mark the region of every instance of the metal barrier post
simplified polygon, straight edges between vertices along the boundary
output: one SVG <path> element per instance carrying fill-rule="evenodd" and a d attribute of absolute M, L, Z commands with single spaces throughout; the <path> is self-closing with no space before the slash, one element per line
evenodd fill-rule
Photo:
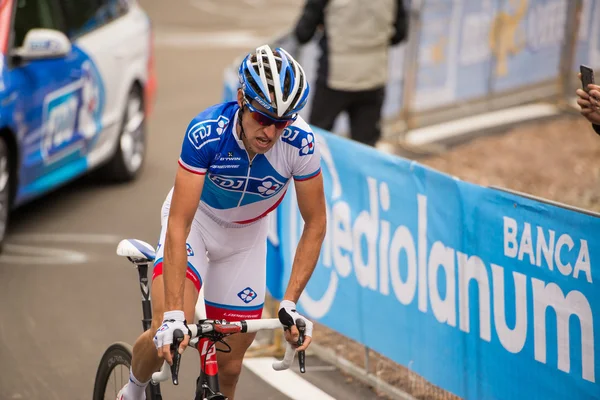
<path fill-rule="evenodd" d="M 403 87 L 403 97 L 401 115 L 405 122 L 405 132 L 410 129 L 414 128 L 414 124 L 412 120 L 411 111 L 416 89 L 416 85 L 418 65 L 421 25 L 421 11 L 424 6 L 425 0 L 420 1 L 413 1 L 409 11 L 409 22 L 408 43 L 405 50 L 404 65 L 405 69 Z"/>
<path fill-rule="evenodd" d="M 565 24 L 564 37 L 561 55 L 560 73 L 558 81 L 559 89 L 558 105 L 562 107 L 567 106 L 570 98 L 574 97 L 573 88 L 573 64 L 575 57 L 579 32 L 581 11 L 582 11 L 582 0 L 573 0 L 568 2 L 568 6 Z"/>

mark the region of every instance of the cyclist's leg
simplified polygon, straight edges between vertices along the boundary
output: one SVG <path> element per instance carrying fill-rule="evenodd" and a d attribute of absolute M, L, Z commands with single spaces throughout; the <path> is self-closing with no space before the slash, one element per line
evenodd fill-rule
<path fill-rule="evenodd" d="M 165 312 L 164 283 L 162 274 L 164 246 L 168 213 L 168 201 L 163 208 L 163 225 L 156 253 L 155 264 L 153 272 L 151 292 L 153 316 L 152 327 L 141 335 L 136 342 L 133 349 L 132 370 L 134 378 L 140 382 L 147 382 L 151 377 L 152 373 L 160 369 L 163 362 L 158 356 L 153 340 L 155 333 L 162 323 L 163 313 Z M 199 291 L 202 283 L 201 274 L 205 274 L 208 266 L 206 255 L 206 247 L 202 238 L 197 221 L 195 220 L 187 240 L 188 260 L 188 268 L 186 272 L 186 280 L 184 288 L 184 312 L 187 321 L 194 321 L 194 313 Z"/>
<path fill-rule="evenodd" d="M 266 219 L 252 225 L 242 228 L 212 228 L 209 236 L 205 236 L 209 259 L 209 266 L 206 277 L 205 298 L 207 316 L 212 319 L 225 319 L 229 321 L 261 318 L 266 288 L 266 243 L 268 224 Z M 233 400 L 236 386 L 241 370 L 245 352 L 254 340 L 255 334 L 237 334 L 229 337 L 225 340 L 231 347 L 231 353 L 218 352 L 219 382 L 222 393 Z M 225 348 L 222 344 L 219 348 Z"/>
<path fill-rule="evenodd" d="M 165 311 L 164 306 L 164 289 L 163 276 L 159 275 L 153 279 L 151 296 L 152 300 L 153 319 L 151 328 L 142 334 L 137 340 L 133 348 L 132 371 L 135 378 L 140 382 L 146 382 L 150 380 L 152 373 L 158 371 L 162 365 L 163 360 L 158 357 L 156 348 L 153 341 L 155 333 L 162 323 L 162 317 Z M 196 287 L 191 280 L 186 279 L 184 294 L 184 311 L 186 320 L 194 321 L 194 309 L 198 294 Z"/>

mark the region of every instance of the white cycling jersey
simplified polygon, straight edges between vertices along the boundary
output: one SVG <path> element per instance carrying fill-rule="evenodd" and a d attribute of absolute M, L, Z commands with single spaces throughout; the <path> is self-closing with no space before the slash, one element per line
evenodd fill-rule
<path fill-rule="evenodd" d="M 290 126 L 284 130 L 280 138 L 269 151 L 263 154 L 258 154 L 251 160 L 237 132 L 239 105 L 235 102 L 227 102 L 210 107 L 196 116 L 189 125 L 183 143 L 179 163 L 181 167 L 193 173 L 206 175 L 199 208 L 221 225 L 231 227 L 248 225 L 261 219 L 277 207 L 284 197 L 291 178 L 301 181 L 318 176 L 320 172 L 320 156 L 312 130 L 306 122 L 300 117 Z"/>

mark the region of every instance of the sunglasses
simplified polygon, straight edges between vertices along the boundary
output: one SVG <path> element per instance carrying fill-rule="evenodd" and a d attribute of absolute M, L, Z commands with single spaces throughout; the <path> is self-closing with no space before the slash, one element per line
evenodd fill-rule
<path fill-rule="evenodd" d="M 269 126 L 274 125 L 276 129 L 283 129 L 291 125 L 297 118 L 297 114 L 294 114 L 291 118 L 283 119 L 278 119 L 274 118 L 259 110 L 252 106 L 248 100 L 244 98 L 244 103 L 250 112 L 251 117 L 262 126 L 268 127 Z"/>

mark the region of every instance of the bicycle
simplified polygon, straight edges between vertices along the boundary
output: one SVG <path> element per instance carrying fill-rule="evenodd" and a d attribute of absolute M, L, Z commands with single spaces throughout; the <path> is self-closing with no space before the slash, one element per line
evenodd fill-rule
<path fill-rule="evenodd" d="M 190 346 L 200 350 L 201 362 L 200 373 L 196 381 L 195 400 L 228 400 L 219 390 L 217 357 L 216 353 L 223 350 L 217 349 L 216 343 L 223 343 L 229 347 L 222 339 L 232 334 L 279 329 L 284 327 L 277 318 L 228 322 L 224 320 L 207 320 L 202 293 L 200 293 L 195 309 L 196 324 L 187 324 L 190 331 Z M 128 381 L 132 357 L 132 347 L 128 343 L 116 342 L 109 346 L 102 356 L 96 374 L 93 395 L 93 400 L 114 400 L 122 386 Z M 152 314 L 150 292 L 148 285 L 148 267 L 155 259 L 155 249 L 150 245 L 138 239 L 124 239 L 117 245 L 117 255 L 125 257 L 137 267 L 142 297 L 142 309 L 143 315 L 142 324 L 144 331 L 151 329 Z M 170 347 L 174 353 L 172 367 L 165 361 L 160 370 L 152 375 L 151 382 L 146 389 L 146 400 L 162 400 L 160 383 L 168 380 L 170 375 L 175 386 L 179 384 L 178 374 L 181 355 L 175 350 L 183 338 L 183 333 L 177 329 L 174 333 L 174 344 Z M 273 362 L 273 368 L 278 371 L 288 369 L 294 361 L 296 351 L 288 342 L 283 360 Z M 299 346 L 303 343 L 305 330 L 304 321 L 297 319 L 296 324 L 300 332 Z M 300 371 L 305 373 L 305 356 L 303 350 L 298 355 Z M 110 386 L 110 379 L 115 372 L 115 384 Z M 116 374 L 118 368 L 121 373 L 120 379 L 117 383 Z M 107 398 L 109 389 L 114 389 L 114 394 Z"/>

